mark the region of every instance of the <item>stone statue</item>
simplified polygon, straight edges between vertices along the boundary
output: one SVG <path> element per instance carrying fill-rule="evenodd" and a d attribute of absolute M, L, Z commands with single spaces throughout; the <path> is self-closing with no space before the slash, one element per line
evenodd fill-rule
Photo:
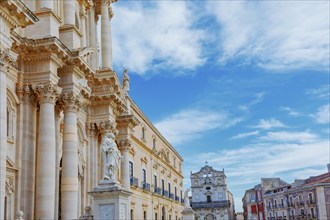
<path fill-rule="evenodd" d="M 113 133 L 107 132 L 104 137 L 101 145 L 103 164 L 103 179 L 105 180 L 109 180 L 113 182 L 117 182 L 117 176 L 119 165 L 119 160 L 121 156 L 116 143 L 114 139 L 115 137 Z"/>
<path fill-rule="evenodd" d="M 189 194 L 190 189 L 186 189 L 184 193 L 184 207 L 187 208 L 191 208 L 189 198 L 188 192 Z"/>
<path fill-rule="evenodd" d="M 128 73 L 128 69 L 126 68 L 124 69 L 123 78 L 123 90 L 127 93 L 129 92 L 130 88 L 130 79 Z"/>

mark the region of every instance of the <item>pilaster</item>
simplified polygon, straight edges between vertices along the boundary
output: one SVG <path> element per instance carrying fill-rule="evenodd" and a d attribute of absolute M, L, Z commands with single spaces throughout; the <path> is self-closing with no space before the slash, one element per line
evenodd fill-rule
<path fill-rule="evenodd" d="M 20 200 L 18 208 L 23 211 L 26 219 L 30 219 L 34 218 L 35 185 L 36 143 L 36 111 L 37 105 L 36 98 L 32 88 L 30 84 L 24 83 L 17 83 L 16 88 L 16 92 L 20 100 L 19 111 L 19 135 L 20 157 L 21 161 L 19 167 L 20 167 L 19 178 L 18 184 L 20 185 L 18 194 L 20 195 Z"/>
<path fill-rule="evenodd" d="M 129 152 L 131 148 L 131 141 L 128 139 L 124 140 L 121 140 L 119 144 L 122 156 L 121 165 L 121 183 L 124 189 L 128 191 L 130 191 L 130 184 L 129 165 Z"/>
<path fill-rule="evenodd" d="M 37 156 L 37 167 L 36 190 L 36 211 L 35 218 L 40 219 L 55 219 L 55 195 L 56 187 L 55 183 L 56 179 L 55 175 L 56 173 L 56 139 L 54 106 L 62 90 L 57 85 L 50 82 L 45 82 L 37 85 L 34 89 L 38 99 L 40 107 L 39 116 L 39 124 Z"/>
<path fill-rule="evenodd" d="M 6 171 L 7 139 L 7 85 L 7 78 L 8 68 L 11 62 L 16 60 L 15 54 L 11 50 L 2 48 L 1 45 L 2 42 L 0 42 L 0 216 L 4 216 L 5 187 L 6 183 L 5 184 L 6 176 Z"/>

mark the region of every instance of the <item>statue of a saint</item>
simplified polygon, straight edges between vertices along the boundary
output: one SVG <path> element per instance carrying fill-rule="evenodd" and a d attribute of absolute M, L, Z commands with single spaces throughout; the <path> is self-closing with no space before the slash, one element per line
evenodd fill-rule
<path fill-rule="evenodd" d="M 117 176 L 119 165 L 119 160 L 121 156 L 116 143 L 114 134 L 107 132 L 102 142 L 101 146 L 103 162 L 103 179 L 106 180 L 111 180 L 112 182 L 116 182 L 117 180 Z"/>
<path fill-rule="evenodd" d="M 186 189 L 184 193 L 184 207 L 187 208 L 191 208 L 190 203 L 189 197 L 188 192 L 189 194 L 190 189 Z"/>
<path fill-rule="evenodd" d="M 123 78 L 123 90 L 127 93 L 129 92 L 130 88 L 130 79 L 128 73 L 128 69 L 126 68 L 124 69 Z"/>

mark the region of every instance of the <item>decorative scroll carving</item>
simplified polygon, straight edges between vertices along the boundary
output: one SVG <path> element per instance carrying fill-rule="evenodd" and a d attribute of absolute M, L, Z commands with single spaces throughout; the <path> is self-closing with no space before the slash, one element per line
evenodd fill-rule
<path fill-rule="evenodd" d="M 63 104 L 63 109 L 66 111 L 74 112 L 78 112 L 81 107 L 81 101 L 80 97 L 76 95 L 73 93 L 66 93 L 61 96 L 61 101 Z"/>
<path fill-rule="evenodd" d="M 9 177 L 6 177 L 6 184 L 5 189 L 6 187 L 6 193 L 9 195 L 14 192 L 15 186 L 14 187 L 14 182 L 13 178 Z"/>
<path fill-rule="evenodd" d="M 48 102 L 54 104 L 57 100 L 59 96 L 61 93 L 62 89 L 56 85 L 50 82 L 39 83 L 35 88 L 35 92 L 37 96 L 39 102 Z"/>

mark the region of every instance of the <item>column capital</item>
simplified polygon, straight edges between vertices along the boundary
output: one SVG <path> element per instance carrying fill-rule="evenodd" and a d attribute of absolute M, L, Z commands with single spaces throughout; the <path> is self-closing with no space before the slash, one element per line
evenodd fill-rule
<path fill-rule="evenodd" d="M 32 88 L 32 85 L 28 83 L 24 83 L 18 82 L 16 85 L 16 93 L 18 97 L 22 103 L 29 104 L 29 103 L 35 107 L 37 107 L 37 99 Z"/>
<path fill-rule="evenodd" d="M 55 103 L 60 95 L 62 90 L 59 86 L 50 82 L 44 82 L 35 86 L 35 93 L 40 103 L 50 103 L 55 104 Z"/>
<path fill-rule="evenodd" d="M 97 135 L 97 128 L 95 124 L 96 123 L 86 123 L 86 127 L 87 135 L 91 137 L 96 137 Z"/>
<path fill-rule="evenodd" d="M 66 112 L 72 112 L 77 113 L 81 107 L 82 103 L 81 102 L 80 96 L 73 93 L 63 93 L 61 97 L 61 101 L 63 109 Z"/>
<path fill-rule="evenodd" d="M 109 120 L 107 121 L 103 121 L 97 124 L 98 131 L 99 131 L 101 135 L 102 135 L 108 132 L 112 133 L 116 136 L 118 134 L 118 130 L 116 128 L 116 123 Z"/>
<path fill-rule="evenodd" d="M 18 55 L 13 52 L 9 49 L 3 49 L 1 46 L 0 51 L 0 70 L 5 71 L 6 71 L 9 65 L 17 60 Z"/>
<path fill-rule="evenodd" d="M 128 151 L 132 148 L 132 144 L 130 139 L 126 139 L 124 140 L 120 140 L 119 143 L 120 150 L 124 151 Z"/>

